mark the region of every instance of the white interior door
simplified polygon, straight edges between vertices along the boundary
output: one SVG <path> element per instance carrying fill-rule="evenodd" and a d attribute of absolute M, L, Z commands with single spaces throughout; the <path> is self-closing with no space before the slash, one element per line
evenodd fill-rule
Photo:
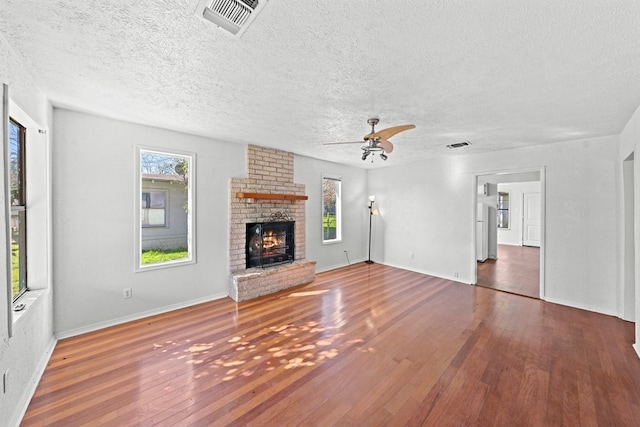
<path fill-rule="evenodd" d="M 540 193 L 523 193 L 523 245 L 528 246 L 540 247 L 541 235 L 541 197 Z"/>

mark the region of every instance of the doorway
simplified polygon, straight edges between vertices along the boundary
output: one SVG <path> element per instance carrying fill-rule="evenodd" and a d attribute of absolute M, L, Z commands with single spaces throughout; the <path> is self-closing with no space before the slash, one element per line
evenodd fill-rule
<path fill-rule="evenodd" d="M 544 169 L 531 171 L 496 173 L 476 176 L 478 189 L 476 221 L 483 218 L 478 212 L 489 212 L 488 226 L 484 226 L 488 239 L 476 231 L 476 285 L 497 290 L 534 298 L 543 298 L 543 279 L 544 193 Z M 480 248 L 487 243 L 489 248 L 483 252 Z M 482 253 L 488 253 L 486 257 Z"/>

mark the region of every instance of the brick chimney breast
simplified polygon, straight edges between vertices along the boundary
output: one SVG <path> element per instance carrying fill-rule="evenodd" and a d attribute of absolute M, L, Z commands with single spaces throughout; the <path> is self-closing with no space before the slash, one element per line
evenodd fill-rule
<path fill-rule="evenodd" d="M 290 152 L 252 145 L 248 145 L 246 153 L 247 178 L 230 178 L 230 193 L 229 272 L 229 296 L 237 302 L 243 301 L 315 281 L 315 261 L 306 260 L 305 240 L 306 200 L 272 200 L 237 198 L 236 193 L 251 193 L 284 194 L 305 196 L 305 184 L 294 184 L 293 179 L 294 156 Z M 295 259 L 293 263 L 264 269 L 260 268 L 246 269 L 246 224 L 268 220 L 271 216 L 284 212 L 295 221 Z"/>

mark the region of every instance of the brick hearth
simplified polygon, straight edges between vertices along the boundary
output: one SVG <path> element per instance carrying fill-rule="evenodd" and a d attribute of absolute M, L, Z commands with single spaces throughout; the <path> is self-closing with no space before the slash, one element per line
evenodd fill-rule
<path fill-rule="evenodd" d="M 236 198 L 236 194 L 241 192 L 248 193 L 284 194 L 300 196 L 305 195 L 305 185 L 293 183 L 293 154 L 284 151 L 249 145 L 246 154 L 248 178 L 232 178 L 230 184 L 230 211 L 229 296 L 236 301 L 243 301 L 311 282 L 315 279 L 315 261 L 305 260 L 305 223 L 306 219 L 305 200 L 269 200 Z M 266 221 L 272 214 L 285 213 L 295 221 L 295 262 L 268 268 L 256 268 L 246 269 L 245 237 L 246 223 Z"/>

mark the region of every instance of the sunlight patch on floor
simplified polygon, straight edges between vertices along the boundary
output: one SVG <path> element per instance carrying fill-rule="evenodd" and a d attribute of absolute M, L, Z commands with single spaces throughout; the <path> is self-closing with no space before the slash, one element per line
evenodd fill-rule
<path fill-rule="evenodd" d="M 259 371 L 289 370 L 307 368 L 319 365 L 338 356 L 343 348 L 357 346 L 362 352 L 372 352 L 373 349 L 364 347 L 365 339 L 342 340 L 345 334 L 339 331 L 340 326 L 322 326 L 318 321 L 309 321 L 299 325 L 290 323 L 265 327 L 250 338 L 246 336 L 233 336 L 220 342 L 198 342 L 191 344 L 188 339 L 181 343 L 170 341 L 159 344 L 153 344 L 153 349 L 162 353 L 171 352 L 171 359 L 190 365 L 194 372 L 193 378 L 213 377 L 225 382 L 240 378 L 247 378 Z M 325 292 L 319 291 L 313 294 Z"/>
<path fill-rule="evenodd" d="M 295 297 L 314 296 L 319 295 L 330 291 L 328 290 L 319 290 L 315 291 L 297 292 L 296 292 L 289 294 L 288 297 Z"/>

